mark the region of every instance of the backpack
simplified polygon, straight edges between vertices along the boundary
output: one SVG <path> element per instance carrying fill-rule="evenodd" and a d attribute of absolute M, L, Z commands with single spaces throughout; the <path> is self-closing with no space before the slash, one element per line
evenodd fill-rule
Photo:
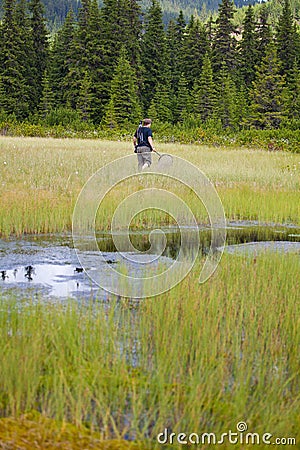
<path fill-rule="evenodd" d="M 147 145 L 145 141 L 144 143 L 144 136 L 142 130 L 143 124 L 142 126 L 142 122 L 141 120 L 137 129 L 137 136 L 138 142 L 138 146 L 140 146 L 144 144 L 144 145 L 146 144 Z"/>

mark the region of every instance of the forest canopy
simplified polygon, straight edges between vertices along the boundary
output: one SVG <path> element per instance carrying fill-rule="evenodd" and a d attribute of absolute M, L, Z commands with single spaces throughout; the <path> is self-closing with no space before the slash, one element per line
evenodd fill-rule
<path fill-rule="evenodd" d="M 271 21 L 267 4 L 257 8 L 248 5 L 241 27 L 237 27 L 235 20 L 236 8 L 231 0 L 222 0 L 216 15 L 205 22 L 193 16 L 187 22 L 181 10 L 175 20 L 170 20 L 167 26 L 163 23 L 163 12 L 159 2 L 153 0 L 145 14 L 141 14 L 141 5 L 135 0 L 105 0 L 101 8 L 95 0 L 83 0 L 77 14 L 70 10 L 64 23 L 50 39 L 41 0 L 18 1 L 5 0 L 3 20 L 0 29 L 0 113 L 22 121 L 54 125 L 74 122 L 88 123 L 110 129 L 138 122 L 143 115 L 149 115 L 158 122 L 172 125 L 179 124 L 237 130 L 254 128 L 259 129 L 300 128 L 300 37 L 297 22 L 289 0 L 285 0 L 276 24 Z"/>

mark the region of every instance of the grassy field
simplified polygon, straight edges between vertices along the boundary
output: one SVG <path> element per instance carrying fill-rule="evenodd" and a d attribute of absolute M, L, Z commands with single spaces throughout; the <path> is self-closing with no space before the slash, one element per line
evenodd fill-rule
<path fill-rule="evenodd" d="M 0 140 L 0 235 L 7 236 L 11 234 L 61 232 L 70 231 L 72 226 L 72 214 L 76 199 L 83 185 L 96 170 L 114 159 L 132 153 L 131 143 L 115 142 L 29 138 L 2 138 Z M 215 184 L 224 206 L 226 217 L 233 220 L 257 220 L 264 223 L 290 223 L 299 224 L 300 213 L 299 190 L 300 155 L 295 154 L 254 150 L 215 148 L 211 147 L 162 144 L 158 148 L 162 152 L 168 152 L 186 159 L 200 168 Z M 120 200 L 120 191 L 124 196 L 124 189 L 120 188 L 111 194 L 104 208 L 104 212 L 97 217 L 97 229 L 102 230 L 109 228 L 112 212 Z M 208 220 L 202 209 L 198 214 L 197 220 L 201 223 Z M 137 228 L 144 226 L 144 217 L 134 223 Z M 132 185 L 127 183 L 125 194 L 132 192 Z M 150 216 L 148 216 L 148 226 L 152 225 Z M 166 220 L 163 215 L 161 222 Z"/>
<path fill-rule="evenodd" d="M 266 253 L 255 257 L 224 255 L 215 275 L 206 283 L 199 285 L 200 260 L 182 283 L 163 295 L 137 302 L 114 300 L 106 304 L 68 302 L 52 303 L 41 298 L 30 302 L 0 297 L 0 449 L 128 450 L 161 448 L 156 436 L 167 428 L 168 432 L 189 434 L 215 433 L 217 441 L 223 433 L 236 432 L 238 422 L 246 422 L 249 433 L 272 433 L 271 444 L 278 438 L 293 438 L 300 443 L 300 352 L 299 255 L 286 255 Z M 132 152 L 131 143 L 27 138 L 0 138 L 0 234 L 4 237 L 26 233 L 71 232 L 73 210 L 78 193 L 91 175 L 104 164 Z M 288 153 L 165 144 L 157 146 L 158 150 L 185 158 L 199 167 L 214 183 L 222 200 L 227 218 L 233 220 L 255 220 L 265 223 L 293 223 L 299 226 L 300 216 L 299 187 L 300 155 Z M 109 227 L 112 212 L 120 200 L 138 186 L 139 180 L 135 179 L 110 193 L 104 209 L 97 217 L 97 228 L 102 231 Z M 151 213 L 136 218 L 136 228 L 152 226 L 154 222 L 165 223 L 166 216 Z M 239 433 L 236 448 L 265 448 L 270 445 L 249 445 L 242 440 L 246 433 Z M 193 204 L 194 199 L 189 192 L 175 185 L 174 189 Z M 196 215 L 199 223 L 207 221 L 204 209 L 199 208 Z M 225 443 L 214 446 L 229 449 L 233 446 L 225 437 Z M 196 448 L 212 448 L 207 439 Z M 182 448 L 175 438 L 175 443 L 162 448 Z"/>

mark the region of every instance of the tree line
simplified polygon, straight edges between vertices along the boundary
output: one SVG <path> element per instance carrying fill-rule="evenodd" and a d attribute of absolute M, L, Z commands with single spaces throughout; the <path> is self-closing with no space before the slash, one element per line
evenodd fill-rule
<path fill-rule="evenodd" d="M 5 0 L 3 19 L 0 28 L 0 111 L 21 121 L 25 120 L 53 125 L 75 120 L 111 128 L 137 123 L 144 116 L 149 116 L 157 122 L 173 124 L 200 124 L 207 127 L 218 124 L 224 128 L 235 130 L 245 128 L 269 129 L 283 127 L 298 128 L 300 120 L 300 35 L 290 7 L 289 0 L 285 0 L 283 9 L 276 25 L 270 25 L 266 7 L 262 5 L 257 16 L 252 6 L 247 8 L 242 30 L 236 29 L 233 21 L 235 10 L 232 0 L 222 0 L 216 20 L 211 19 L 204 23 L 192 16 L 187 24 L 182 13 L 165 27 L 162 18 L 162 11 L 158 2 L 154 0 L 146 14 L 142 14 L 138 0 L 105 0 L 100 9 L 96 0 L 81 0 L 81 7 L 76 15 L 70 10 L 63 25 L 50 40 L 48 34 L 41 0 Z"/>

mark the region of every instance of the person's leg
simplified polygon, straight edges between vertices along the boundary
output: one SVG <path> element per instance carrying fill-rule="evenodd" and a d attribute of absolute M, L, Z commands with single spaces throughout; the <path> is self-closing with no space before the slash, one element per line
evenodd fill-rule
<path fill-rule="evenodd" d="M 144 170 L 150 167 L 152 162 L 151 157 L 151 152 L 150 152 L 148 147 L 142 147 L 143 163 L 142 169 Z"/>
<path fill-rule="evenodd" d="M 144 163 L 143 157 L 142 153 L 137 153 L 138 165 L 138 170 L 141 171 Z"/>

